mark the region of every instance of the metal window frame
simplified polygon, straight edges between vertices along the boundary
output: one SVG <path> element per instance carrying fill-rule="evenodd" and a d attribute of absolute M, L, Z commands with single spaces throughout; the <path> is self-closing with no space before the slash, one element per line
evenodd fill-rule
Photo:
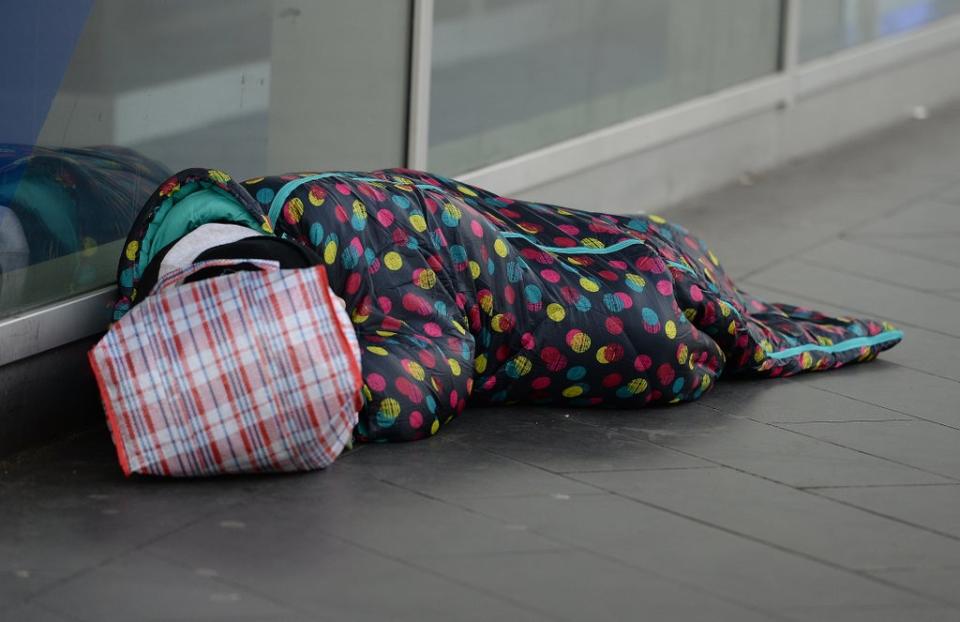
<path fill-rule="evenodd" d="M 494 188 L 503 193 L 519 191 L 633 153 L 656 147 L 690 134 L 779 107 L 790 106 L 800 99 L 853 80 L 960 45 L 960 16 L 947 17 L 917 30 L 868 43 L 802 64 L 797 61 L 800 0 L 783 0 L 784 19 L 781 30 L 780 70 L 774 74 L 589 133 L 458 176 L 465 181 Z M 0 366 L 103 332 L 108 325 L 115 287 L 107 287 L 0 320 Z M 409 168 L 428 168 L 429 116 L 434 0 L 413 0 L 410 55 L 410 78 L 406 157 Z"/>
<path fill-rule="evenodd" d="M 911 62 L 950 47 L 960 46 L 960 15 L 942 18 L 916 30 L 883 38 L 804 63 L 799 63 L 799 28 L 802 0 L 782 0 L 780 67 L 776 73 L 587 133 L 486 166 L 457 175 L 458 179 L 505 194 L 526 190 L 573 173 L 594 167 L 627 155 L 650 149 L 698 132 L 723 125 L 761 112 L 794 105 L 797 101 L 838 85 L 869 76 L 900 64 Z M 429 168 L 429 99 L 432 32 L 430 25 L 421 23 L 417 27 L 420 36 L 412 42 L 415 81 L 410 90 L 419 95 L 411 104 L 411 120 L 416 114 L 418 123 L 410 123 L 408 140 L 411 147 L 408 167 Z M 414 0 L 423 20 L 433 11 L 433 0 Z"/>

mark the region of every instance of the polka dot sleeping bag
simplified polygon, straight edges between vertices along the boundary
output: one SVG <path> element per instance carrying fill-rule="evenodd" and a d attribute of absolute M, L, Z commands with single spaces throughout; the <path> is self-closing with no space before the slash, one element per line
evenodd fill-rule
<path fill-rule="evenodd" d="M 193 188 L 211 190 L 232 200 L 237 213 L 227 216 L 201 212 L 188 226 L 215 219 L 241 223 L 306 245 L 323 258 L 333 291 L 345 301 L 362 348 L 364 404 L 355 436 L 360 440 L 412 440 L 430 436 L 467 406 L 525 403 L 630 408 L 695 400 L 711 388 L 722 374 L 776 377 L 870 360 L 899 341 L 903 335 L 886 322 L 831 317 L 799 307 L 763 302 L 738 290 L 702 240 L 655 215 L 615 216 L 511 199 L 443 177 L 400 168 L 366 173 L 302 173 L 253 179 L 238 184 L 222 172 L 190 169 L 167 181 L 148 203 L 134 227 L 121 263 L 118 315 L 136 301 L 136 284 L 149 257 L 141 257 L 144 233 L 153 218 Z"/>

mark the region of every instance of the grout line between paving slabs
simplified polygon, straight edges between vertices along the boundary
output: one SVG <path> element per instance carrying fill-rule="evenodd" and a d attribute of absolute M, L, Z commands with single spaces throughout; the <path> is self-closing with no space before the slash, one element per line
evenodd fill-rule
<path fill-rule="evenodd" d="M 741 279 L 745 280 L 762 271 L 800 256 L 837 239 L 842 239 L 845 234 L 868 223 L 886 219 L 913 206 L 917 203 L 939 196 L 947 189 L 952 186 L 948 185 L 937 190 L 915 196 L 877 216 L 866 217 L 851 224 L 839 230 L 810 246 L 793 252 L 781 257 L 772 260 L 761 267 L 743 273 Z"/>
<path fill-rule="evenodd" d="M 866 484 L 844 485 L 813 486 L 799 487 L 802 490 L 809 490 L 818 491 L 823 490 L 846 489 L 883 488 L 901 488 L 924 487 L 953 487 L 960 486 L 960 482 L 929 482 L 927 483 L 884 484 Z"/>
<path fill-rule="evenodd" d="M 949 293 L 950 290 L 933 290 L 916 287 L 900 282 L 885 279 L 861 272 L 840 267 L 829 263 L 801 256 L 795 260 L 798 263 L 826 270 L 830 270 L 837 273 L 862 279 L 867 280 L 916 293 L 933 296 L 941 299 L 945 301 L 953 301 L 954 299 L 949 296 L 944 296 L 944 292 Z M 882 252 L 888 253 L 890 249 L 884 248 Z M 960 334 L 952 336 L 960 338 Z"/>
<path fill-rule="evenodd" d="M 125 548 L 86 567 L 59 578 L 40 588 L 22 601 L 23 604 L 29 603 L 61 586 L 69 583 L 92 571 L 102 568 L 134 552 L 141 551 L 148 555 L 151 554 L 143 549 L 165 538 L 190 527 L 221 511 L 244 504 L 240 501 L 220 507 L 214 508 L 171 529 L 165 531 L 130 547 Z"/>
<path fill-rule="evenodd" d="M 716 524 L 692 515 L 688 515 L 657 504 L 608 489 L 598 485 L 555 472 L 538 465 L 514 459 L 528 466 L 571 479 L 576 482 L 597 488 L 613 495 L 660 510 L 679 517 L 779 550 L 859 577 L 939 604 L 954 607 L 953 603 L 869 574 L 865 571 L 844 566 L 822 558 Z M 833 499 L 804 490 L 766 476 L 761 475 L 683 450 L 663 446 L 645 439 L 637 439 L 660 447 L 668 449 L 715 464 L 719 466 L 751 477 L 755 477 L 834 503 Z M 889 518 L 894 522 L 901 523 L 913 527 L 909 524 L 894 518 Z M 591 425 L 584 422 L 576 421 L 582 425 Z M 499 454 L 492 450 L 487 449 L 490 453 Z M 540 533 L 533 531 L 539 535 L 547 537 Z M 500 455 L 509 459 L 513 458 Z"/>
<path fill-rule="evenodd" d="M 791 620 L 776 613 L 749 603 L 731 598 L 724 592 L 716 592 L 697 583 L 685 580 L 672 575 L 663 574 L 651 568 L 634 564 L 612 555 L 589 548 L 575 541 L 571 541 L 528 527 L 525 531 L 562 546 L 563 549 L 577 551 L 622 567 L 630 569 L 691 590 L 696 593 L 704 594 L 735 606 L 779 620 L 787 621 Z M 457 508 L 484 519 L 505 526 L 511 524 L 498 517 L 487 514 L 452 500 L 440 498 L 406 486 L 386 480 L 380 480 L 384 483 L 391 485 L 416 495 Z M 503 458 L 555 475 L 569 479 L 574 482 L 592 487 L 605 495 L 611 492 L 586 482 L 582 482 L 534 464 L 529 464 L 521 460 L 499 454 L 490 450 L 483 450 Z M 400 558 L 396 560 L 420 570 L 446 577 L 429 568 L 413 563 L 407 558 Z M 637 500 L 625 498 L 633 503 Z M 509 555 L 510 551 L 503 554 Z"/>
<path fill-rule="evenodd" d="M 882 240 L 879 241 L 874 239 L 869 240 L 870 244 L 866 243 L 864 238 L 858 237 L 842 237 L 843 240 L 862 246 L 867 246 L 883 248 L 885 250 L 896 252 L 913 258 L 941 264 L 948 267 L 960 267 L 960 263 L 949 259 L 940 258 L 936 258 L 908 249 L 901 248 L 884 244 Z"/>

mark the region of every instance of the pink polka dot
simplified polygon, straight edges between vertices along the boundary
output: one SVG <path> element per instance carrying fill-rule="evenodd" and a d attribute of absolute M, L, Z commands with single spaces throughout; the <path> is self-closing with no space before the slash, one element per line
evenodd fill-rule
<path fill-rule="evenodd" d="M 657 282 L 656 287 L 659 293 L 664 296 L 668 296 L 672 295 L 673 291 L 673 286 L 671 282 L 667 280 L 662 280 Z"/>
<path fill-rule="evenodd" d="M 675 378 L 675 370 L 670 364 L 664 363 L 657 369 L 657 377 L 661 384 L 666 385 L 672 383 Z"/>
<path fill-rule="evenodd" d="M 370 389 L 376 391 L 383 391 L 386 387 L 386 382 L 384 378 L 380 374 L 372 373 L 367 376 L 366 381 L 367 384 Z"/>
<path fill-rule="evenodd" d="M 409 311 L 425 316 L 430 314 L 432 309 L 431 305 L 427 301 L 420 297 L 410 293 L 406 293 L 402 298 L 402 306 Z"/>
<path fill-rule="evenodd" d="M 637 356 L 634 362 L 634 366 L 636 370 L 640 372 L 644 372 L 648 370 L 652 365 L 652 359 L 647 355 L 642 354 Z"/>
<path fill-rule="evenodd" d="M 388 227 L 394 223 L 394 217 L 391 211 L 384 209 L 382 209 L 377 212 L 377 219 L 380 224 L 384 227 Z"/>
<path fill-rule="evenodd" d="M 603 378 L 602 385 L 606 388 L 612 388 L 617 386 L 621 384 L 622 380 L 621 374 L 617 373 L 611 373 Z"/>
<path fill-rule="evenodd" d="M 531 387 L 536 390 L 541 390 L 545 389 L 550 386 L 552 380 L 548 377 L 542 376 L 534 379 L 531 383 Z"/>
<path fill-rule="evenodd" d="M 336 190 L 341 194 L 346 196 L 351 194 L 350 186 L 342 182 L 340 182 L 335 185 Z"/>
<path fill-rule="evenodd" d="M 623 292 L 617 292 L 614 294 L 622 303 L 624 308 L 627 309 L 631 308 L 633 305 L 633 301 L 631 297 L 627 294 Z"/>
<path fill-rule="evenodd" d="M 605 327 L 611 334 L 616 335 L 623 333 L 623 321 L 619 318 L 614 316 L 606 317 L 605 323 Z"/>
<path fill-rule="evenodd" d="M 484 381 L 483 386 L 484 390 L 489 390 L 493 389 L 496 385 L 496 377 L 490 376 Z"/>
<path fill-rule="evenodd" d="M 471 221 L 471 229 L 474 235 L 479 238 L 483 236 L 483 229 L 481 224 L 477 221 Z"/>
<path fill-rule="evenodd" d="M 436 363 L 436 358 L 432 353 L 427 350 L 420 350 L 418 353 L 418 357 L 423 365 L 428 368 L 433 368 Z"/>
<path fill-rule="evenodd" d="M 335 208 L 335 216 L 339 222 L 344 223 L 348 221 L 348 216 L 346 210 L 343 206 L 338 204 Z"/>
<path fill-rule="evenodd" d="M 360 273 L 352 273 L 347 279 L 345 286 L 346 290 L 348 294 L 352 294 L 356 293 L 359 289 L 361 278 Z"/>
<path fill-rule="evenodd" d="M 408 420 L 411 427 L 417 429 L 421 427 L 423 423 L 423 418 L 422 414 L 418 411 L 412 411 L 409 416 Z"/>
<path fill-rule="evenodd" d="M 458 401 L 458 394 L 456 390 L 452 390 L 450 394 L 449 399 L 451 407 L 456 407 L 456 405 Z"/>
<path fill-rule="evenodd" d="M 658 274 L 663 273 L 666 267 L 663 261 L 658 257 L 640 257 L 635 263 L 637 270 Z"/>
<path fill-rule="evenodd" d="M 426 334 L 432 337 L 438 337 L 442 335 L 442 331 L 440 327 L 437 323 L 431 322 L 425 323 L 423 329 Z"/>
<path fill-rule="evenodd" d="M 504 296 L 507 303 L 512 305 L 515 301 L 515 291 L 512 285 L 507 285 L 504 289 Z"/>
<path fill-rule="evenodd" d="M 702 291 L 698 285 L 695 284 L 690 287 L 690 296 L 693 301 L 698 302 L 702 301 L 704 297 Z"/>
<path fill-rule="evenodd" d="M 598 271 L 598 275 L 605 280 L 610 281 L 615 281 L 618 279 L 618 275 L 614 272 L 609 270 L 603 270 L 599 272 Z"/>
<path fill-rule="evenodd" d="M 578 242 L 572 238 L 566 237 L 554 237 L 553 240 L 555 246 L 567 248 L 577 246 Z"/>
<path fill-rule="evenodd" d="M 560 275 L 555 271 L 551 269 L 543 269 L 540 274 L 543 278 L 547 281 L 551 283 L 556 283 L 560 281 Z"/>
<path fill-rule="evenodd" d="M 392 308 L 392 301 L 388 297 L 384 296 L 380 296 L 378 299 L 378 303 L 382 311 L 386 313 L 390 312 Z"/>
<path fill-rule="evenodd" d="M 562 224 L 557 227 L 567 235 L 574 236 L 579 234 L 579 228 L 573 225 L 567 224 Z"/>
<path fill-rule="evenodd" d="M 532 333 L 526 331 L 521 337 L 521 344 L 524 349 L 531 350 L 535 348 L 535 339 Z"/>

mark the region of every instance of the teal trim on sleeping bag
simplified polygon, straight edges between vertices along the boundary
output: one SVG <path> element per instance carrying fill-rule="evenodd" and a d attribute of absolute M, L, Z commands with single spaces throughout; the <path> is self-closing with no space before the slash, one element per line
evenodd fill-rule
<path fill-rule="evenodd" d="M 898 330 L 883 332 L 871 337 L 861 337 L 839 342 L 833 345 L 827 346 L 816 344 L 808 344 L 770 353 L 766 356 L 773 359 L 789 358 L 805 352 L 815 351 L 819 352 L 834 353 L 855 349 L 874 346 L 884 342 L 902 339 L 903 332 Z"/>
<path fill-rule="evenodd" d="M 156 253 L 198 227 L 211 222 L 230 223 L 247 226 L 262 234 L 261 222 L 253 217 L 232 195 L 213 185 L 203 182 L 189 182 L 173 195 L 164 200 L 153 217 L 141 241 L 135 276 L 139 278 Z"/>

